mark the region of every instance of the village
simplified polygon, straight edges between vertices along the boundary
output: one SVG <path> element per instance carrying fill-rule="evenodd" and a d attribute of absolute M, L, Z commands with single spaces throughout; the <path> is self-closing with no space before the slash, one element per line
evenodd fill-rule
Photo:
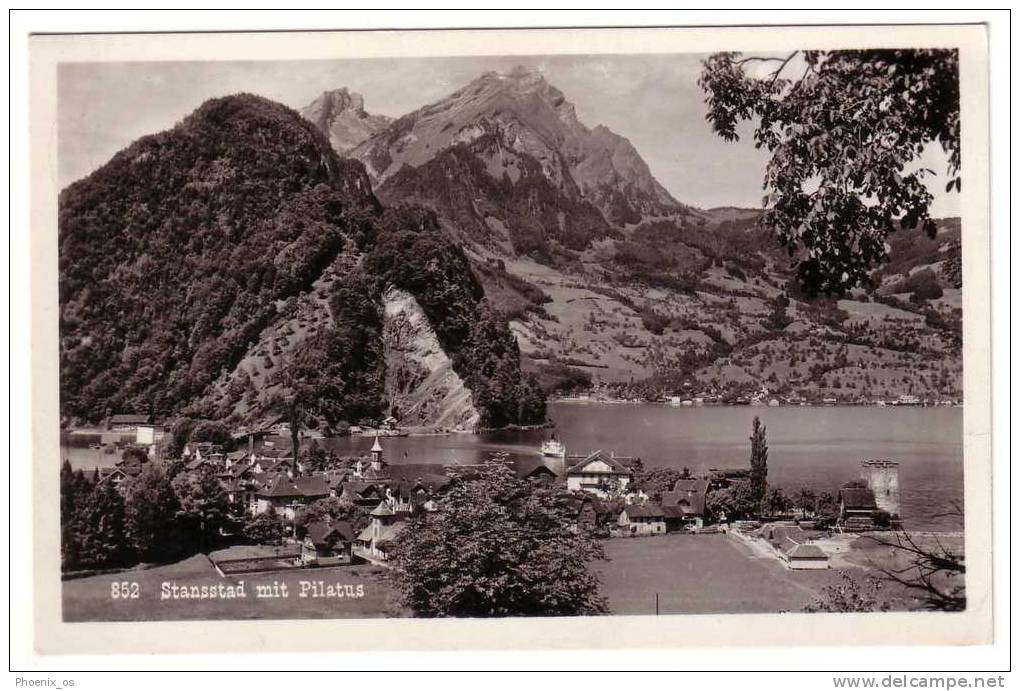
<path fill-rule="evenodd" d="M 389 461 L 386 450 L 387 429 L 367 432 L 364 455 L 340 458 L 323 453 L 314 443 L 295 459 L 284 428 L 279 424 L 256 431 L 236 430 L 228 443 L 186 442 L 178 458 L 167 457 L 170 427 L 144 415 L 119 415 L 106 420 L 106 437 L 123 456 L 114 465 L 94 470 L 97 481 L 119 489 L 154 461 L 171 461 L 182 475 L 215 477 L 230 514 L 219 529 L 218 549 L 209 555 L 220 576 L 360 564 L 386 566 L 393 540 L 420 515 L 434 511 L 452 482 L 478 474 L 483 465 L 444 465 Z M 900 512 L 898 463 L 881 460 L 862 460 L 858 478 L 845 482 L 833 495 L 767 503 L 756 513 L 716 499 L 746 481 L 753 471 L 747 467 L 714 469 L 697 478 L 685 468 L 677 477 L 665 472 L 666 487 L 651 480 L 640 458 L 600 449 L 572 455 L 563 442 L 550 438 L 529 458 L 497 458 L 521 478 L 552 495 L 570 529 L 606 539 L 726 533 L 791 570 L 825 569 L 860 534 L 897 527 Z"/>

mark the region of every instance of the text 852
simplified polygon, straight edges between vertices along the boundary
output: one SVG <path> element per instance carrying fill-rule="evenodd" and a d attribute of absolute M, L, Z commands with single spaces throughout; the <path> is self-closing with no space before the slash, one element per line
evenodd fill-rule
<path fill-rule="evenodd" d="M 141 596 L 138 582 L 120 581 L 111 583 L 111 589 L 110 594 L 112 599 L 137 599 Z"/>

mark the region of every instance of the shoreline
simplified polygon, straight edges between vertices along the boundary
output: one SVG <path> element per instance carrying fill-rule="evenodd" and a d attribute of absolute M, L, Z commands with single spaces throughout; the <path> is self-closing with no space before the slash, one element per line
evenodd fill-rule
<path fill-rule="evenodd" d="M 651 401 L 627 399 L 591 399 L 569 398 L 549 398 L 546 403 L 553 404 L 599 405 L 641 405 L 658 406 L 672 408 L 830 408 L 916 408 L 920 409 L 937 408 L 964 408 L 963 403 L 955 402 L 949 405 L 896 404 L 890 403 L 883 405 L 876 403 L 853 403 L 849 402 L 829 403 L 816 402 L 794 403 L 782 403 L 775 405 L 744 403 L 720 403 L 710 402 L 683 404 L 677 404 L 666 401 Z"/>

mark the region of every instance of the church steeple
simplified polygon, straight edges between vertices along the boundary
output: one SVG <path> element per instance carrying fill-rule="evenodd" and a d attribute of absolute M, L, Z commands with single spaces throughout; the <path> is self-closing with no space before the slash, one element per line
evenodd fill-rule
<path fill-rule="evenodd" d="M 382 471 L 386 466 L 386 462 L 383 457 L 383 449 L 378 435 L 376 435 L 373 446 L 370 451 L 371 455 L 371 468 L 378 473 Z"/>

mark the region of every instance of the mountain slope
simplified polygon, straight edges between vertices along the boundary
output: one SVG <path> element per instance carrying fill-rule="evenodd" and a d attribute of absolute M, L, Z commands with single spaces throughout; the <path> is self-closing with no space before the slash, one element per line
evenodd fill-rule
<path fill-rule="evenodd" d="M 553 184 L 533 157 L 510 150 L 496 135 L 486 135 L 470 142 L 451 146 L 417 168 L 405 167 L 384 181 L 378 189 L 379 198 L 397 203 L 405 201 L 429 206 L 457 229 L 459 241 L 469 244 L 477 243 L 498 252 L 513 255 L 528 255 L 550 262 L 564 250 L 584 250 L 592 241 L 618 234 L 594 206 L 583 199 L 569 175 L 564 177 L 559 186 Z"/>
<path fill-rule="evenodd" d="M 333 148 L 338 154 L 343 155 L 390 124 L 393 119 L 383 115 L 368 114 L 364 108 L 364 98 L 359 94 L 342 88 L 324 92 L 311 103 L 301 110 L 300 114 L 315 125 L 321 132 L 327 136 Z"/>
<path fill-rule="evenodd" d="M 382 210 L 361 164 L 338 158 L 317 128 L 286 107 L 255 96 L 241 95 L 211 100 L 173 129 L 138 140 L 94 173 L 61 193 L 59 215 L 61 407 L 64 418 L 95 421 L 112 412 L 135 411 L 252 420 L 293 412 L 299 406 L 307 424 L 334 425 L 388 414 L 383 294 L 389 285 L 404 288 L 421 306 L 458 375 L 466 382 L 481 422 L 494 425 L 544 420 L 544 400 L 520 376 L 519 353 L 497 342 L 477 350 L 474 346 L 486 328 L 510 338 L 506 322 L 492 317 L 462 253 L 443 238 L 427 213 L 411 209 Z"/>
<path fill-rule="evenodd" d="M 891 264 L 874 273 L 874 284 L 840 300 L 806 300 L 796 289 L 785 250 L 756 225 L 760 211 L 728 207 L 701 211 L 682 205 L 663 189 L 629 141 L 601 126 L 590 129 L 579 121 L 569 100 L 536 73 L 517 68 L 506 74 L 487 73 L 446 98 L 404 116 L 350 152 L 365 163 L 380 198 L 389 205 L 409 201 L 435 210 L 447 235 L 464 248 L 490 301 L 510 318 L 528 368 L 542 374 L 550 390 L 590 380 L 641 395 L 684 392 L 734 400 L 765 388 L 776 395 L 858 401 L 909 394 L 954 400 L 960 393 L 959 228 L 944 222 L 937 244 L 893 237 Z"/>

